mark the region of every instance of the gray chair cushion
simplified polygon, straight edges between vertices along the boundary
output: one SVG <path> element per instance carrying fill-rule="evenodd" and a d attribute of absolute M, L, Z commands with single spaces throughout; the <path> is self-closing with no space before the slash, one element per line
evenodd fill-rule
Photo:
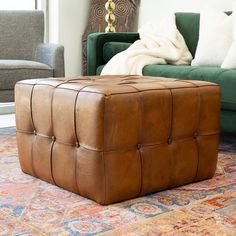
<path fill-rule="evenodd" d="M 0 90 L 9 90 L 14 89 L 15 83 L 20 80 L 27 79 L 38 78 L 42 78 L 53 77 L 53 69 L 47 65 L 42 63 L 32 61 L 20 60 L 0 60 Z"/>

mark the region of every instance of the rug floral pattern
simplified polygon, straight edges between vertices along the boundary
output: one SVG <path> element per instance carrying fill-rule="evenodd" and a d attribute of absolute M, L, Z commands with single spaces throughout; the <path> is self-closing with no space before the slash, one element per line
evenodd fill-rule
<path fill-rule="evenodd" d="M 236 152 L 235 143 L 230 144 L 226 142 L 221 145 L 217 171 L 213 179 L 192 184 L 170 190 L 108 206 L 100 206 L 94 202 L 22 173 L 20 169 L 17 154 L 15 134 L 14 128 L 9 129 L 0 129 L 0 235 L 15 235 L 19 236 L 26 235 L 59 235 L 63 236 L 72 235 L 138 235 L 166 235 L 170 236 L 187 235 L 202 235 L 207 236 L 220 235 L 236 235 Z"/>

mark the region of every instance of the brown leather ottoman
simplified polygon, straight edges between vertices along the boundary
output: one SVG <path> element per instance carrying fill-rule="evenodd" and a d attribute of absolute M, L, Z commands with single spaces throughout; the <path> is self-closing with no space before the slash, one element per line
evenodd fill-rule
<path fill-rule="evenodd" d="M 219 132 L 220 91 L 218 86 L 207 82 L 178 80 L 163 78 L 129 76 L 125 77 L 113 76 L 105 76 L 101 77 L 82 77 L 70 80 L 58 79 L 25 80 L 16 84 L 16 106 L 17 140 L 21 167 L 24 172 L 83 196 L 92 199 L 101 204 L 108 204 L 140 196 L 212 177 L 216 169 Z"/>

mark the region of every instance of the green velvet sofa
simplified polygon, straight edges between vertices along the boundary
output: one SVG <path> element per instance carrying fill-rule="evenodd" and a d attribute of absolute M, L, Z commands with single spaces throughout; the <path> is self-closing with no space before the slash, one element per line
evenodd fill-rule
<path fill-rule="evenodd" d="M 221 128 L 222 132 L 231 133 L 236 134 L 236 69 L 222 69 L 219 67 L 200 67 L 202 66 L 195 67 L 188 65 L 179 66 L 171 65 L 148 65 L 143 70 L 143 75 L 168 77 L 193 80 L 202 80 L 216 83 L 220 85 L 221 89 Z M 126 49 L 135 41 L 139 39 L 139 33 L 94 33 L 88 36 L 87 53 L 88 64 L 87 71 L 88 75 L 99 75 L 105 64 L 116 54 Z M 177 27 L 182 34 L 190 51 L 194 57 L 195 54 L 199 36 L 199 28 L 200 14 L 196 13 L 176 13 L 176 21 Z"/>

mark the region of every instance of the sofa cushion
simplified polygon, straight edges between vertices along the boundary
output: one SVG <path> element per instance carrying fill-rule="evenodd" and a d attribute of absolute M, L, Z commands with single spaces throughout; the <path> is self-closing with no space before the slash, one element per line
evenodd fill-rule
<path fill-rule="evenodd" d="M 0 60 L 0 90 L 9 90 L 14 89 L 15 83 L 20 80 L 26 79 L 37 78 L 43 78 L 52 77 L 53 75 L 53 69 L 48 66 L 48 65 L 41 63 L 32 61 L 20 60 Z"/>
<path fill-rule="evenodd" d="M 118 42 L 108 42 L 104 44 L 103 51 L 103 58 L 105 62 L 108 62 L 112 57 L 118 53 L 123 51 L 127 49 L 131 44 L 132 43 Z"/>

